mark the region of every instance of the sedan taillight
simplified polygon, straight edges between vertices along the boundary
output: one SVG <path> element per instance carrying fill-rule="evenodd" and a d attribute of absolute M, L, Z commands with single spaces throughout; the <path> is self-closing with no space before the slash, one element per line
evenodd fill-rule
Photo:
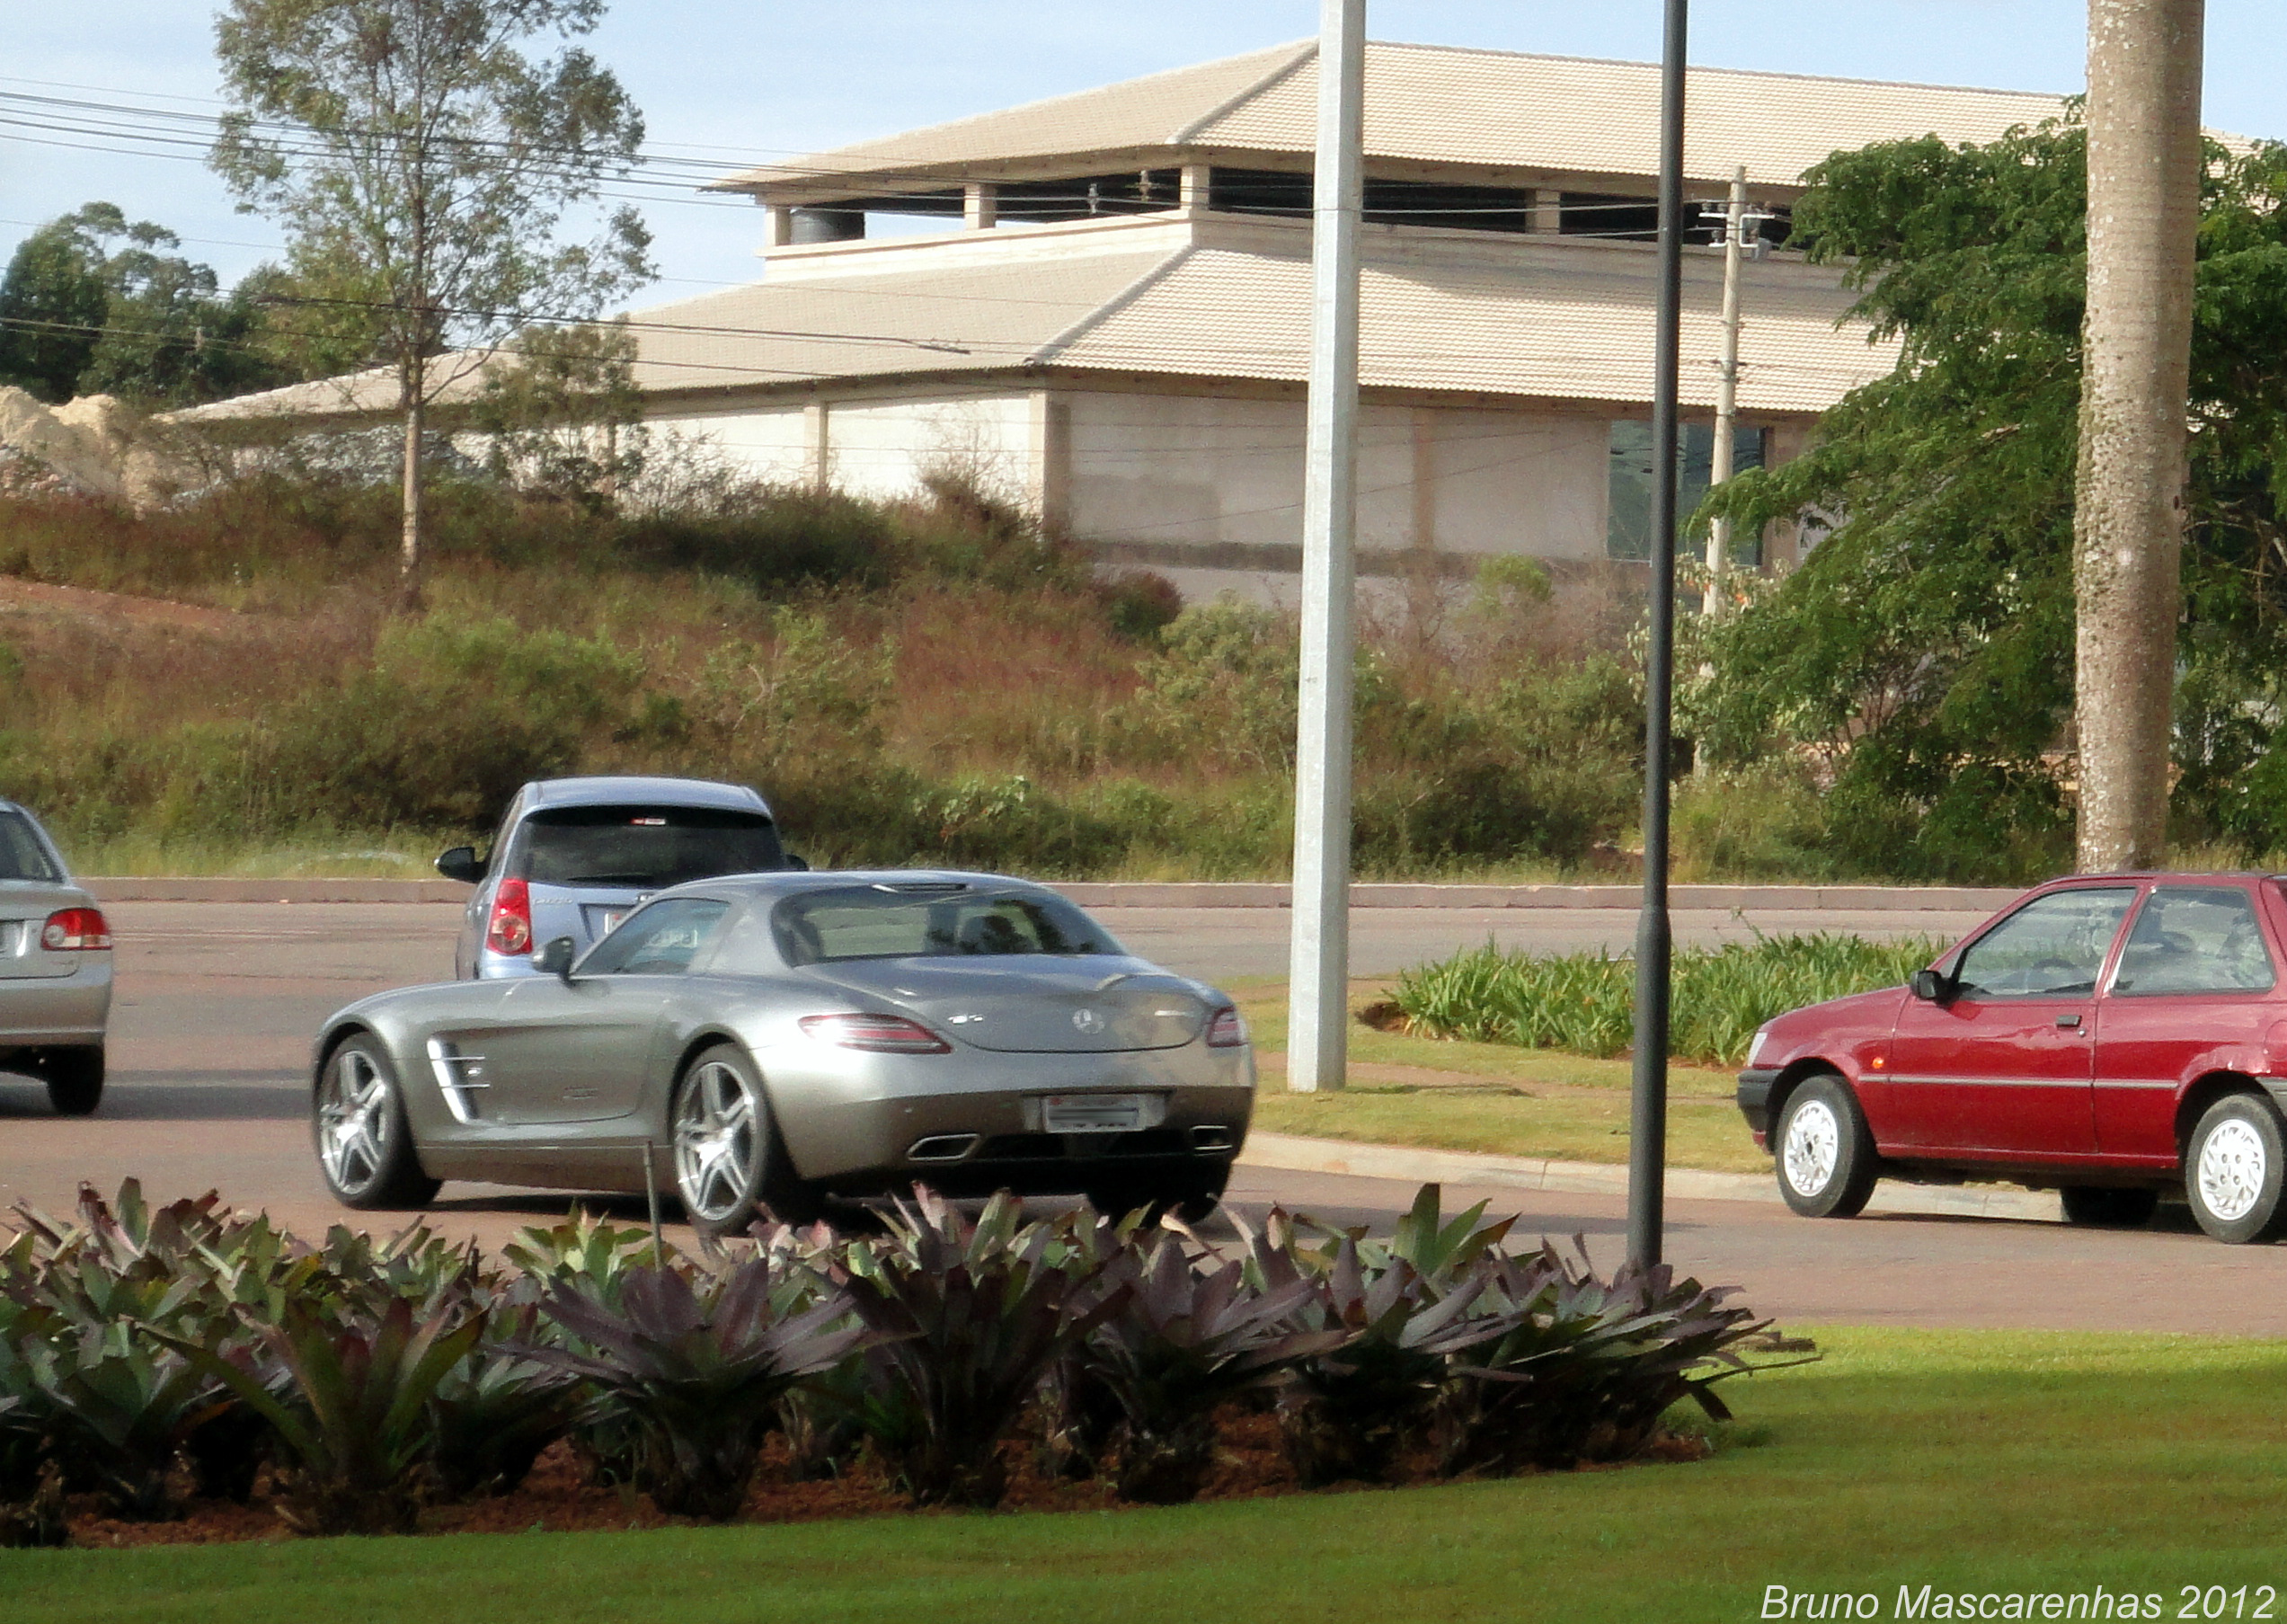
<path fill-rule="evenodd" d="M 486 931 L 485 945 L 494 952 L 511 954 L 529 954 L 532 946 L 532 928 L 527 883 L 520 878 L 502 879 L 497 891 Z"/>
<path fill-rule="evenodd" d="M 1243 1046 L 1248 1042 L 1248 1034 L 1244 1021 L 1236 1008 L 1228 1006 L 1217 1011 L 1209 1023 L 1204 1042 L 1210 1046 L 1225 1047 Z"/>
<path fill-rule="evenodd" d="M 907 1053 L 950 1053 L 951 1044 L 924 1025 L 901 1016 L 855 1013 L 816 1016 L 802 1018 L 799 1024 L 805 1034 L 815 1039 L 841 1047 L 877 1052 Z"/>
<path fill-rule="evenodd" d="M 107 923 L 100 910 L 90 908 L 71 908 L 55 912 L 47 918 L 40 932 L 41 945 L 49 952 L 96 951 L 111 950 L 112 944 Z"/>

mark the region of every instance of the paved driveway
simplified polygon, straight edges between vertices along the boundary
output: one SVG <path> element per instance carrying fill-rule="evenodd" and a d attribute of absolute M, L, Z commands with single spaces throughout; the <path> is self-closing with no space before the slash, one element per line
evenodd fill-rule
<path fill-rule="evenodd" d="M 324 1014 L 367 991 L 448 974 L 455 910 L 422 905 L 126 904 L 111 909 L 120 945 L 113 1089 L 100 1117 L 72 1123 L 50 1117 L 36 1084 L 0 1077 L 0 1199 L 63 1208 L 83 1177 L 107 1190 L 131 1174 L 155 1197 L 218 1187 L 235 1203 L 266 1206 L 294 1229 L 313 1234 L 345 1216 L 324 1197 L 306 1141 L 305 1069 L 308 1035 Z M 1814 1223 L 1758 1202 L 1673 1202 L 1669 1256 L 1705 1279 L 1744 1285 L 1751 1306 L 1794 1321 L 2127 1328 L 2265 1336 L 2287 1335 L 2287 1248 L 2229 1248 L 2182 1229 L 2112 1235 L 2008 1220 L 1888 1217 Z M 1622 946 L 1633 927 L 1622 910 L 1372 910 L 1357 915 L 1360 972 L 1378 973 L 1493 934 L 1505 944 Z M 1212 910 L 1187 915 L 1140 909 L 1109 913 L 1106 922 L 1140 949 L 1203 975 L 1277 974 L 1284 963 L 1284 915 L 1277 910 Z M 1257 1216 L 1272 1200 L 1336 1222 L 1385 1223 L 1411 1200 L 1412 1187 L 1390 1181 L 1243 1167 L 1231 1195 L 1238 1211 Z M 1490 1195 L 1498 1212 L 1522 1211 L 1524 1234 L 1582 1235 L 1600 1265 L 1617 1260 L 1625 1223 L 1618 1196 L 1451 1189 L 1448 1207 Z M 565 1211 L 565 1197 L 458 1184 L 448 1185 L 434 1219 L 456 1231 L 498 1240 L 520 1225 Z M 1680 936 L 1698 941 L 1740 928 L 1955 928 L 1951 916 L 1680 917 Z"/>

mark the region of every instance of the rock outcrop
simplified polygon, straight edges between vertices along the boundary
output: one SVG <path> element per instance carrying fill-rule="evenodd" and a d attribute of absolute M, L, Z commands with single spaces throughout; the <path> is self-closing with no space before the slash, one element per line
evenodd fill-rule
<path fill-rule="evenodd" d="M 79 493 L 123 500 L 139 510 L 158 504 L 204 482 L 204 473 L 182 431 L 162 427 L 113 396 L 100 395 L 77 398 L 52 408 L 20 388 L 0 386 L 0 477 L 11 482 L 56 485 Z"/>

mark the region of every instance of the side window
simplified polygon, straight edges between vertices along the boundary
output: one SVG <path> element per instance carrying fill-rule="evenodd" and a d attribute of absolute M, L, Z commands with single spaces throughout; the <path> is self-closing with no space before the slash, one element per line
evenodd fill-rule
<path fill-rule="evenodd" d="M 656 902 L 634 913 L 589 952 L 578 967 L 581 975 L 682 974 L 713 937 L 729 907 L 723 901 L 698 898 L 676 898 Z"/>
<path fill-rule="evenodd" d="M 2130 887 L 2055 892 L 2026 904 L 1966 948 L 1955 970 L 1961 998 L 1992 998 L 2091 996 L 2106 954 L 2135 893 Z"/>
<path fill-rule="evenodd" d="M 2146 900 L 2131 931 L 2112 989 L 2116 995 L 2139 996 L 2174 993 L 2253 992 L 2269 990 L 2277 980 L 2250 895 L 2237 886 L 2166 886 L 2156 888 Z"/>

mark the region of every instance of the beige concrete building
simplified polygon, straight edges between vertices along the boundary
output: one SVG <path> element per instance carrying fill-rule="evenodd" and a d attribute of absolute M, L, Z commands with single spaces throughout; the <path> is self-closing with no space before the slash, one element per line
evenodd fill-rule
<path fill-rule="evenodd" d="M 759 168 L 718 183 L 760 204 L 765 271 L 754 284 L 636 313 L 637 374 L 652 422 L 713 442 L 731 461 L 771 478 L 893 494 L 953 466 L 1018 494 L 1107 560 L 1158 568 L 1195 596 L 1227 588 L 1284 597 L 1298 569 L 1316 54 L 1307 43 L 1233 58 Z M 1580 572 L 1642 555 L 1652 352 L 1657 69 L 1645 65 L 1379 43 L 1368 48 L 1362 336 L 1361 575 L 1467 575 L 1486 554 L 1522 552 Z M 1982 141 L 2061 112 L 2055 97 L 1699 69 L 1689 87 L 1690 196 L 1713 200 L 1742 164 L 1775 250 L 1745 267 L 1740 460 L 1794 456 L 1825 406 L 1891 366 L 1895 353 L 1851 323 L 1839 275 L 1786 250 L 1786 212 L 1808 168 L 1835 150 L 1933 132 L 1950 141 Z M 1704 245 L 1687 251 L 1683 334 L 1687 499 L 1706 464 L 1719 341 L 1721 254 Z M 250 396 L 199 413 L 355 417 L 375 404 L 360 379 Z M 893 217 L 905 235 L 867 235 Z"/>

